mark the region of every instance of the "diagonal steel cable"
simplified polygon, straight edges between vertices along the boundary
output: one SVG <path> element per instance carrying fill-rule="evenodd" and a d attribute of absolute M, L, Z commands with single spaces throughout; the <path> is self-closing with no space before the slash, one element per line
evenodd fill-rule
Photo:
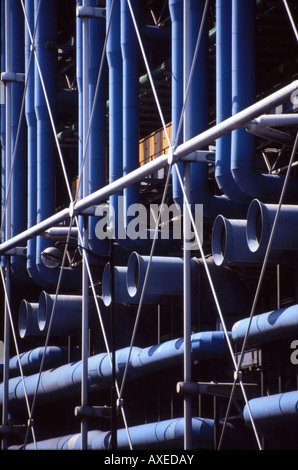
<path fill-rule="evenodd" d="M 284 5 L 288 15 L 292 28 L 296 38 L 296 41 L 298 41 L 298 33 L 297 28 L 295 24 L 294 19 L 288 4 L 287 0 L 283 0 Z"/>
<path fill-rule="evenodd" d="M 5 278 L 1 264 L 0 269 L 3 287 L 4 288 L 5 300 L 7 306 L 11 328 L 13 338 L 17 356 L 22 382 L 24 389 L 25 400 L 29 419 L 30 425 L 31 430 L 34 443 L 36 444 L 35 434 L 33 426 L 31 426 L 32 420 L 32 414 L 30 410 L 29 400 L 28 398 L 22 364 L 21 365 L 20 354 L 17 339 L 14 326 L 9 298 L 8 293 L 6 287 Z"/>
<path fill-rule="evenodd" d="M 195 223 L 192 213 L 190 204 L 187 197 L 182 180 L 178 165 L 176 165 L 176 169 L 181 188 L 184 196 L 187 210 L 192 223 L 195 235 L 199 248 L 208 280 L 211 290 L 217 309 L 218 314 L 224 331 L 225 336 L 231 356 L 232 361 L 234 366 L 234 370 L 237 371 L 237 365 L 229 336 L 224 319 L 218 299 L 216 293 L 209 269 L 207 264 L 204 252 L 202 245 Z M 249 410 L 249 405 L 244 388 L 242 382 L 241 377 L 238 377 L 246 404 Z M 260 443 L 252 415 L 250 413 L 250 416 L 256 439 L 260 448 Z"/>
<path fill-rule="evenodd" d="M 139 302 L 136 317 L 133 331 L 130 346 L 127 362 L 126 363 L 122 381 L 120 393 L 120 398 L 122 398 L 124 386 L 126 380 L 130 357 L 131 357 L 131 353 L 135 338 L 140 317 L 146 287 L 151 264 L 154 251 L 156 243 L 158 233 L 158 229 L 160 222 L 164 204 L 169 184 L 171 172 L 169 168 L 161 203 L 161 208 L 159 212 L 155 227 L 154 236 L 151 247 L 148 264 L 147 266 L 143 284 Z"/>
<path fill-rule="evenodd" d="M 206 0 L 203 13 L 199 31 L 196 43 L 196 45 L 192 62 L 188 80 L 184 96 L 184 99 L 180 117 L 178 126 L 175 139 L 174 146 L 173 144 L 174 149 L 177 147 L 182 126 L 186 107 L 190 89 L 191 84 L 195 68 L 198 54 L 202 35 L 206 20 L 208 11 L 209 4 L 209 0 Z"/>
<path fill-rule="evenodd" d="M 106 48 L 111 26 L 112 15 L 114 7 L 115 0 L 113 0 L 111 7 L 107 30 L 103 47 L 99 69 L 96 86 L 94 96 L 90 117 L 89 124 L 86 136 L 86 142 L 83 150 L 83 154 L 82 163 L 79 175 L 78 183 L 76 193 L 74 200 L 77 201 L 79 192 L 83 170 L 87 156 L 87 152 L 90 135 L 91 130 L 96 108 L 96 103 L 98 96 L 102 74 L 103 69 L 104 65 Z"/>
<path fill-rule="evenodd" d="M 161 120 L 163 129 L 165 133 L 169 148 L 170 146 L 171 148 L 171 142 L 166 125 L 161 107 L 157 93 L 152 76 L 150 68 L 148 62 L 146 54 L 140 34 L 136 19 L 131 4 L 130 0 L 127 0 L 127 1 L 130 11 L 132 19 L 135 29 L 139 44 L 147 72 L 155 100 L 158 110 L 159 115 Z"/>
<path fill-rule="evenodd" d="M 52 327 L 54 314 L 57 301 L 61 285 L 63 272 L 65 264 L 67 254 L 67 250 L 70 238 L 71 231 L 70 229 L 72 225 L 72 221 L 71 219 L 69 229 L 67 235 L 67 239 L 65 245 L 61 264 L 60 269 L 55 295 L 54 301 L 52 306 L 47 333 L 39 370 L 39 374 L 36 388 L 32 403 L 31 410 L 31 419 L 32 419 L 34 412 L 36 404 L 38 393 L 39 385 L 40 387 L 41 376 L 43 369 L 45 360 L 46 350 L 48 346 Z M 28 428 L 25 438 L 24 446 L 26 446 L 27 441 L 28 437 Z"/>
<path fill-rule="evenodd" d="M 258 301 L 263 280 L 265 273 L 276 228 L 280 212 L 287 186 L 288 181 L 290 176 L 290 173 L 297 149 L 298 143 L 298 134 L 297 132 L 287 171 L 283 185 L 277 209 L 274 219 L 269 239 L 264 258 L 253 302 L 249 319 L 249 321 L 245 335 L 242 346 L 235 377 L 228 405 L 224 426 L 225 427 L 229 414 L 231 405 L 235 390 L 236 379 L 241 367 L 248 338 L 252 320 L 255 313 L 256 306 Z M 251 418 L 250 407 L 248 405 L 248 411 Z M 220 440 L 220 444 L 222 443 L 223 435 L 222 435 Z"/>

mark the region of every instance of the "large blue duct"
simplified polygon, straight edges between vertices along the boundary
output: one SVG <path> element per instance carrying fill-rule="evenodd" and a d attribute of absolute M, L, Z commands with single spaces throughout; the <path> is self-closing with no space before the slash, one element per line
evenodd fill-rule
<path fill-rule="evenodd" d="M 261 429 L 271 430 L 272 431 L 285 426 L 287 427 L 298 423 L 298 390 L 267 396 L 256 398 L 249 400 L 248 404 L 255 423 Z M 243 411 L 243 417 L 247 424 L 251 422 L 247 404 Z"/>
<path fill-rule="evenodd" d="M 13 169 L 11 183 L 11 237 L 20 233 L 26 228 L 26 154 L 26 138 L 24 114 L 21 113 L 24 88 L 24 83 L 11 83 L 11 145 L 12 155 L 15 159 L 13 165 Z M 19 73 L 24 73 L 24 27 L 23 14 L 20 3 L 15 0 L 11 1 L 11 62 L 12 72 Z M 11 269 L 14 274 L 13 279 L 16 281 L 26 281 L 26 263 L 24 257 L 17 257 L 11 256 Z"/>
<path fill-rule="evenodd" d="M 122 94 L 123 100 L 123 175 L 125 176 L 139 166 L 139 121 L 138 117 L 139 99 L 139 93 L 138 89 L 139 85 L 139 47 L 136 33 L 129 6 L 126 0 L 121 0 L 121 38 L 120 36 L 123 70 L 123 90 Z M 124 196 L 124 226 L 126 228 L 129 222 L 128 209 L 134 204 L 138 204 L 139 200 L 138 189 L 138 184 L 126 187 L 123 192 Z M 131 5 L 135 19 L 138 23 L 139 11 L 139 1 L 132 0 Z"/>
<path fill-rule="evenodd" d="M 247 239 L 247 221 L 243 219 L 228 219 L 219 214 L 213 223 L 212 238 L 212 253 L 216 266 L 229 265 L 235 265 L 242 263 L 261 264 L 264 260 L 264 252 L 262 251 L 250 250 Z M 282 250 L 276 250 L 270 254 L 269 263 L 284 263 L 289 261 Z"/>
<path fill-rule="evenodd" d="M 107 58 L 109 70 L 109 182 L 112 183 L 122 176 L 123 172 L 123 156 L 122 137 L 123 133 L 122 124 L 123 120 L 122 115 L 122 59 L 120 41 L 120 2 L 115 2 L 113 6 L 112 0 L 107 0 L 106 7 L 106 15 L 107 29 L 110 23 L 110 29 L 107 44 Z M 114 216 L 115 220 L 110 219 L 110 225 L 111 229 L 115 229 L 115 234 L 117 239 L 118 217 L 118 197 L 122 195 L 120 191 L 110 197 L 110 203 L 112 215 Z"/>
<path fill-rule="evenodd" d="M 184 339 L 180 338 L 161 344 L 142 349 L 137 347 L 132 348 L 130 356 L 127 379 L 132 380 L 137 379 L 148 373 L 177 365 L 182 362 L 184 351 Z M 42 372 L 38 391 L 39 403 L 45 403 L 76 395 L 80 390 L 82 374 L 82 362 L 78 361 L 57 368 Z M 208 360 L 212 358 L 224 358 L 228 351 L 224 332 L 204 332 L 192 334 L 191 338 L 192 355 L 197 358 Z M 88 383 L 90 392 L 110 387 L 112 375 L 111 361 L 107 352 L 89 357 L 88 362 Z M 9 380 L 9 395 L 12 406 L 22 403 L 25 396 L 23 382 L 21 376 Z M 131 348 L 125 348 L 116 351 L 116 372 L 118 379 L 122 376 Z M 39 373 L 25 378 L 26 391 L 29 398 L 34 396 L 39 378 Z M 3 391 L 3 384 L 0 384 L 0 398 L 2 403 Z"/>
<path fill-rule="evenodd" d="M 249 207 L 247 218 L 247 236 L 248 246 L 251 251 L 255 253 L 259 253 L 264 256 L 264 254 L 267 248 L 278 208 L 278 204 L 264 204 L 258 200 L 254 199 Z M 297 250 L 298 248 L 297 238 L 298 232 L 298 224 L 297 220 L 298 212 L 298 207 L 294 205 L 287 205 L 285 204 L 280 207 L 274 233 L 271 244 L 271 249 L 273 252 L 277 250 Z"/>
<path fill-rule="evenodd" d="M 298 308 L 297 304 L 292 306 L 275 310 L 253 316 L 251 323 L 249 318 L 242 319 L 235 323 L 232 328 L 232 338 L 235 343 L 239 344 L 244 340 L 249 323 L 250 325 L 249 334 L 247 338 L 247 344 L 252 345 L 261 344 L 286 338 L 290 338 L 298 332 Z"/>
<path fill-rule="evenodd" d="M 217 124 L 223 121 L 231 116 L 232 110 L 232 37 L 231 18 L 232 20 L 232 0 L 217 0 L 216 3 L 216 120 Z M 215 178 L 220 189 L 228 198 L 242 202 L 248 202 L 250 198 L 241 191 L 235 182 L 231 170 L 231 133 L 228 133 L 216 141 L 216 147 Z"/>
<path fill-rule="evenodd" d="M 253 104 L 256 98 L 256 66 L 255 47 L 256 2 L 248 0 L 232 0 L 232 114 L 234 115 Z M 232 131 L 231 162 L 231 168 L 235 181 L 241 190 L 254 198 L 258 198 L 264 202 L 277 202 L 281 194 L 284 178 L 277 175 L 269 175 L 258 172 L 255 165 L 255 156 L 256 152 L 255 137 L 242 128 Z M 297 201 L 298 192 L 295 180 L 290 179 L 288 183 L 285 201 Z"/>

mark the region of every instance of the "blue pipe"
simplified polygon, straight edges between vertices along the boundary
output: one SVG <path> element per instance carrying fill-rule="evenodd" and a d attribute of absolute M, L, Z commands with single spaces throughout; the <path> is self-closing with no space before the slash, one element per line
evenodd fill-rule
<path fill-rule="evenodd" d="M 232 0 L 217 0 L 216 3 L 216 123 L 218 124 L 231 116 L 232 108 L 232 99 L 231 82 L 232 78 L 231 61 L 231 28 L 232 6 Z M 215 176 L 218 186 L 223 193 L 232 200 L 236 200 L 240 202 L 247 202 L 250 198 L 240 190 L 233 178 L 230 159 L 231 151 L 231 133 L 229 133 L 218 139 L 216 143 L 216 153 Z"/>
<path fill-rule="evenodd" d="M 48 346 L 47 348 L 43 347 L 38 347 L 32 350 L 27 351 L 20 353 L 19 358 L 17 355 L 12 357 L 9 362 L 10 372 L 11 377 L 20 374 L 20 363 L 24 375 L 29 375 L 38 372 L 43 357 L 44 355 L 44 370 L 55 367 L 57 367 L 66 362 L 68 358 L 68 347 L 56 346 Z"/>
<path fill-rule="evenodd" d="M 252 319 L 247 340 L 247 344 L 261 344 L 286 338 L 291 337 L 297 333 L 298 333 L 298 306 L 294 304 L 293 306 L 271 311 L 254 316 Z M 232 339 L 237 344 L 243 342 L 249 323 L 249 318 L 245 318 L 235 323 L 232 328 Z"/>
<path fill-rule="evenodd" d="M 0 105 L 1 113 L 0 117 L 1 121 L 1 221 L 2 221 L 4 213 L 6 194 L 6 143 L 6 136 L 5 113 L 5 100 L 4 98 L 5 92 L 3 83 L 1 83 L 1 96 Z M 5 3 L 1 1 L 1 71 L 5 70 L 5 7 Z M 5 241 L 5 220 L 4 222 L 1 234 L 1 241 Z"/>
<path fill-rule="evenodd" d="M 122 127 L 122 59 L 120 41 L 120 2 L 115 2 L 113 7 L 110 31 L 107 43 L 107 58 L 109 70 L 109 183 L 112 183 L 122 176 L 123 172 L 123 159 L 122 136 L 123 132 Z M 119 192 L 110 197 L 110 203 L 112 212 L 115 216 L 115 220 L 110 220 L 110 224 L 111 228 L 115 228 L 115 235 L 118 239 L 117 227 L 118 229 L 118 198 L 123 192 Z M 112 6 L 112 0 L 107 0 L 106 5 L 106 14 L 107 28 L 109 22 Z"/>
<path fill-rule="evenodd" d="M 129 434 L 133 450 L 147 449 L 164 449 L 169 447 L 173 450 L 181 447 L 183 443 L 184 429 L 184 418 L 175 418 L 162 421 L 139 425 L 134 426 L 129 428 Z M 192 420 L 192 434 L 196 449 L 213 449 L 214 445 L 214 420 L 212 419 L 194 417 Z M 37 446 L 38 450 L 80 450 L 80 434 L 75 435 L 69 435 L 37 442 Z M 88 432 L 88 450 L 106 450 L 110 449 L 111 432 L 107 431 L 92 430 Z M 129 449 L 127 430 L 123 428 L 117 430 L 117 449 L 122 450 Z M 175 464 L 180 460 L 180 456 L 175 455 L 171 458 L 171 453 L 168 457 L 170 463 Z M 34 449 L 34 444 L 27 444 L 26 450 Z M 14 446 L 9 449 L 18 448 Z"/>
<path fill-rule="evenodd" d="M 298 419 L 298 391 L 293 391 L 267 396 L 252 399 L 248 402 L 252 416 L 257 427 L 268 430 L 273 430 L 284 426 L 297 425 Z M 245 405 L 243 412 L 244 419 L 247 424 L 251 423 L 247 405 Z"/>
<path fill-rule="evenodd" d="M 163 296 L 168 295 L 183 295 L 183 258 L 174 257 L 152 256 L 145 292 L 149 299 L 152 296 L 159 299 L 159 304 Z M 146 272 L 150 257 L 148 256 L 142 256 L 135 252 L 130 255 L 127 267 L 127 287 L 129 295 L 133 298 L 136 296 L 140 297 L 145 277 Z M 191 260 L 192 264 L 192 289 L 194 294 L 198 287 L 198 272 L 196 272 L 198 265 L 195 260 Z"/>
<path fill-rule="evenodd" d="M 184 349 L 184 341 L 182 337 L 162 344 L 144 348 L 133 347 L 131 351 L 127 378 L 132 381 L 153 370 L 160 370 L 180 364 L 183 359 Z M 53 401 L 76 395 L 80 391 L 82 362 L 80 361 L 64 365 L 53 370 L 42 372 L 40 381 L 39 394 L 39 403 Z M 192 351 L 195 358 L 200 358 L 208 360 L 215 358 L 224 358 L 228 353 L 224 332 L 208 332 L 196 333 L 191 336 Z M 90 392 L 110 387 L 112 372 L 110 359 L 107 353 L 102 353 L 88 358 L 88 378 Z M 16 405 L 24 399 L 24 389 L 21 377 L 16 377 L 9 380 L 9 395 L 12 406 Z M 118 379 L 123 374 L 130 350 L 129 347 L 116 351 L 116 372 Z M 25 378 L 26 391 L 29 398 L 35 394 L 40 374 L 35 374 Z M 3 384 L 0 384 L 0 403 L 2 402 L 3 392 Z"/>
<path fill-rule="evenodd" d="M 232 113 L 233 115 L 253 104 L 256 96 L 255 83 L 256 79 L 255 46 L 256 2 L 248 0 L 232 0 Z M 255 137 L 247 132 L 244 128 L 240 128 L 232 131 L 231 158 L 231 168 L 235 181 L 242 191 L 255 198 L 258 198 L 264 202 L 277 202 L 280 196 L 284 180 L 284 177 L 259 173 L 255 166 Z M 298 191 L 295 179 L 290 179 L 287 189 L 286 197 L 286 201 L 297 201 Z"/>
<path fill-rule="evenodd" d="M 249 207 L 247 218 L 247 238 L 249 249 L 253 252 L 257 252 L 264 256 L 265 252 L 267 248 L 278 206 L 277 204 L 264 204 L 257 200 L 253 200 Z M 297 250 L 298 248 L 297 238 L 298 234 L 298 224 L 297 222 L 298 210 L 297 206 L 291 205 L 282 205 L 279 212 L 274 234 L 272 241 L 271 248 L 273 252 L 277 250 Z"/>
<path fill-rule="evenodd" d="M 183 0 L 169 0 L 169 8 L 171 17 L 172 31 L 172 37 L 171 41 L 172 47 L 171 55 L 172 65 L 172 78 L 171 82 L 172 92 L 171 94 L 172 98 L 171 110 L 172 114 L 172 143 L 174 143 L 176 138 L 183 105 Z M 175 167 L 173 167 L 172 178 L 172 187 L 173 199 L 180 208 L 182 209 L 183 197 L 177 173 Z M 183 164 L 178 162 L 178 166 L 182 179 L 183 177 Z M 179 136 L 178 145 L 182 142 L 182 131 Z"/>
<path fill-rule="evenodd" d="M 41 333 L 38 326 L 38 303 L 33 303 L 27 302 L 24 298 L 20 304 L 19 313 L 18 324 L 19 334 L 22 339 L 29 336 L 33 336 L 40 335 Z"/>
<path fill-rule="evenodd" d="M 12 158 L 15 154 L 15 160 L 11 183 L 11 237 L 23 232 L 26 228 L 26 180 L 26 143 L 25 122 L 21 110 L 24 88 L 23 84 L 19 83 L 12 83 L 11 86 L 11 146 Z M 11 62 L 12 71 L 18 73 L 24 73 L 24 29 L 23 12 L 20 4 L 17 0 L 13 0 L 11 4 L 11 34 L 11 55 L 12 53 Z M 26 263 L 25 258 L 11 256 L 11 269 L 14 274 L 13 278 L 15 282 L 23 282 L 27 281 Z M 19 130 L 18 141 L 17 136 L 18 126 Z"/>
<path fill-rule="evenodd" d="M 81 328 L 82 316 L 82 295 L 58 295 L 56 301 L 53 319 L 51 326 L 51 335 L 67 335 Z M 52 310 L 56 296 L 53 294 L 49 294 L 44 291 L 40 293 L 38 309 L 38 326 L 40 331 L 46 334 L 49 326 Z M 90 323 L 91 325 L 91 318 Z"/>
<path fill-rule="evenodd" d="M 214 261 L 217 266 L 222 266 L 242 263 L 249 264 L 247 263 L 259 264 L 263 262 L 264 258 L 264 254 L 257 251 L 252 252 L 249 248 L 246 235 L 247 231 L 247 221 L 242 219 L 228 219 L 219 214 L 214 222 L 212 232 L 212 253 Z M 270 255 L 269 262 L 272 263 L 282 263 L 286 261 L 283 251 L 275 251 Z"/>
<path fill-rule="evenodd" d="M 128 4 L 126 0 L 121 0 L 121 32 L 120 39 L 122 56 L 123 72 L 123 91 L 122 95 L 123 99 L 123 174 L 124 176 L 139 167 L 139 121 L 138 117 L 139 99 L 139 75 L 138 70 L 139 48 L 137 36 Z M 138 185 L 132 185 L 124 189 L 124 227 L 127 227 L 129 222 L 128 208 L 139 202 Z M 140 9 L 138 1 L 134 0 L 130 3 L 137 23 Z"/>
<path fill-rule="evenodd" d="M 89 192 L 90 194 L 106 185 L 106 77 L 106 68 L 104 64 L 101 74 L 101 80 L 99 85 L 89 138 Z M 95 19 L 89 18 L 89 23 L 89 101 L 90 119 L 94 101 L 100 64 L 101 60 L 106 31 L 105 25 L 106 23 L 104 19 Z M 95 227 L 97 222 L 96 217 L 92 216 L 89 219 L 89 249 L 99 254 L 107 254 L 108 247 L 107 240 L 103 241 L 99 241 L 95 234 Z M 92 0 L 89 5 L 96 7 L 96 0 Z M 95 262 L 95 258 L 89 261 Z"/>

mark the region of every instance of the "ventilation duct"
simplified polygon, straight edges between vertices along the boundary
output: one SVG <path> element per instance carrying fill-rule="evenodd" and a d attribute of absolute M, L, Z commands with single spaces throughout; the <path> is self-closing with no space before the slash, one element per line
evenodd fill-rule
<path fill-rule="evenodd" d="M 116 373 L 118 378 L 122 375 L 126 364 L 129 358 L 128 380 L 135 380 L 150 372 L 160 370 L 180 364 L 183 359 L 184 349 L 184 340 L 181 338 L 142 349 L 137 347 L 133 347 L 130 355 L 130 348 L 124 348 L 116 351 Z M 46 403 L 77 395 L 80 391 L 82 372 L 82 361 L 78 361 L 41 373 L 41 377 L 37 374 L 25 377 L 24 381 L 28 398 L 34 396 L 39 382 L 38 395 L 39 403 Z M 204 332 L 191 335 L 191 346 L 194 357 L 207 360 L 225 357 L 228 352 L 226 340 L 224 332 Z M 111 361 L 108 353 L 102 353 L 88 358 L 88 383 L 90 392 L 110 387 L 112 375 Z M 12 407 L 22 403 L 25 397 L 23 381 L 21 377 L 9 379 L 9 397 Z M 0 397 L 2 403 L 3 395 L 3 382 L 0 386 Z"/>
<path fill-rule="evenodd" d="M 271 430 L 283 427 L 284 426 L 289 426 L 298 423 L 298 391 L 292 391 L 274 395 L 256 398 L 249 400 L 248 404 L 256 426 L 262 429 L 267 429 Z M 251 423 L 247 404 L 243 411 L 243 417 L 247 424 Z"/>
<path fill-rule="evenodd" d="M 252 318 L 251 323 L 249 318 L 242 319 L 235 323 L 232 328 L 232 339 L 237 344 L 244 340 L 249 323 L 250 324 L 249 334 L 246 341 L 251 345 L 260 344 L 293 336 L 297 332 L 298 334 L 298 308 L 297 304 L 292 306 L 267 312 L 262 314 L 256 315 Z"/>
<path fill-rule="evenodd" d="M 249 249 L 246 233 L 247 233 L 247 220 L 228 219 L 219 214 L 215 220 L 212 232 L 212 254 L 216 265 L 220 266 L 243 263 L 259 264 L 263 262 L 264 258 L 264 253 L 256 250 L 253 251 Z M 282 263 L 286 261 L 282 251 L 277 250 L 272 253 L 269 261 L 274 263 L 278 262 Z"/>
<path fill-rule="evenodd" d="M 264 254 L 268 245 L 275 217 L 278 209 L 278 205 L 272 204 L 264 204 L 257 200 L 253 200 L 249 208 L 247 218 L 247 237 L 249 249 L 254 253 Z M 271 246 L 271 250 L 298 250 L 298 245 L 297 239 L 298 233 L 298 206 L 282 205 L 279 211 L 278 218 Z"/>

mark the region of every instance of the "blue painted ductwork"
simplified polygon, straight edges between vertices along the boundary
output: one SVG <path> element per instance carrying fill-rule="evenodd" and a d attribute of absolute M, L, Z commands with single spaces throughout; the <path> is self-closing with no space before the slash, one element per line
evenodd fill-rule
<path fill-rule="evenodd" d="M 261 264 L 264 260 L 264 252 L 255 250 L 251 251 L 248 245 L 247 236 L 247 221 L 243 219 L 228 219 L 219 214 L 214 222 L 212 233 L 212 253 L 214 261 L 217 266 L 232 265 L 236 265 L 240 263 L 250 264 Z M 269 262 L 272 263 L 283 263 L 288 261 L 282 250 L 276 250 L 270 255 Z"/>
<path fill-rule="evenodd" d="M 26 196 L 26 165 L 26 133 L 24 116 L 21 112 L 24 87 L 24 83 L 11 83 L 11 154 L 13 169 L 11 184 L 11 236 L 14 236 L 26 229 L 26 210 L 25 206 Z M 24 74 L 24 27 L 23 14 L 20 3 L 16 0 L 12 0 L 11 5 L 11 62 L 12 72 L 20 74 Z M 11 268 L 14 280 L 24 282 L 27 276 L 26 269 L 26 262 L 24 257 L 16 256 L 18 257 L 11 256 Z"/>
<path fill-rule="evenodd" d="M 19 312 L 18 325 L 20 338 L 24 338 L 30 336 L 40 335 L 43 333 L 39 330 L 38 323 L 38 302 L 27 302 L 24 298 L 20 305 Z"/>
<path fill-rule="evenodd" d="M 179 448 L 183 442 L 184 428 L 184 418 L 176 418 L 167 420 L 130 427 L 128 431 L 130 440 L 133 450 L 147 449 L 158 449 L 171 447 L 173 449 Z M 212 449 L 214 434 L 214 420 L 202 418 L 192 418 L 192 434 L 195 444 L 194 449 Z M 36 442 L 39 450 L 81 450 L 80 434 L 74 434 Z M 111 434 L 109 431 L 101 431 L 95 430 L 88 432 L 88 450 L 107 450 L 110 448 Z M 117 446 L 118 450 L 130 449 L 130 444 L 128 438 L 128 433 L 126 429 L 122 428 L 117 430 Z M 32 450 L 35 448 L 34 444 L 30 444 L 26 446 L 26 450 Z M 178 462 L 176 460 L 172 460 L 173 464 Z"/>
<path fill-rule="evenodd" d="M 171 104 L 172 108 L 172 143 L 175 142 L 178 130 L 180 118 L 183 106 L 183 0 L 169 0 L 169 8 L 171 17 L 172 29 L 172 36 L 171 43 L 172 47 L 171 51 L 172 69 L 172 79 L 171 83 L 172 91 L 172 99 Z M 172 186 L 173 198 L 180 208 L 182 207 L 183 199 L 182 193 L 177 173 L 175 167 L 173 167 L 172 178 Z M 179 171 L 183 179 L 183 163 L 178 163 Z M 179 133 L 178 145 L 182 142 L 182 132 Z"/>
<path fill-rule="evenodd" d="M 142 349 L 137 347 L 133 347 L 130 354 L 130 348 L 126 348 L 116 351 L 116 373 L 119 379 L 122 375 L 126 364 L 129 358 L 128 380 L 135 380 L 150 372 L 160 370 L 174 366 L 182 362 L 184 351 L 184 339 L 180 338 L 158 345 Z M 82 375 L 82 362 L 78 361 L 41 373 L 39 392 L 39 403 L 46 403 L 75 395 L 79 393 Z M 209 360 L 213 358 L 224 358 L 228 352 L 226 340 L 224 332 L 203 332 L 192 334 L 191 339 L 191 345 L 194 358 L 199 358 Z M 89 357 L 88 362 L 88 383 L 90 392 L 110 387 L 112 374 L 111 362 L 107 352 Z M 9 380 L 9 395 L 12 406 L 22 403 L 25 396 L 23 382 L 21 376 Z M 29 398 L 34 396 L 39 378 L 39 373 L 25 378 L 26 391 Z M 0 396 L 1 402 L 3 395 L 3 384 L 0 384 Z"/>
<path fill-rule="evenodd" d="M 235 343 L 239 344 L 244 340 L 249 323 L 250 325 L 249 334 L 247 338 L 247 344 L 252 345 L 261 344 L 286 338 L 290 338 L 294 335 L 298 333 L 298 308 L 297 304 L 292 306 L 275 310 L 253 316 L 251 323 L 249 318 L 242 319 L 235 323 L 232 328 L 232 338 Z"/>
<path fill-rule="evenodd" d="M 256 398 L 249 400 L 248 404 L 255 423 L 258 428 L 273 431 L 282 427 L 287 427 L 293 425 L 297 425 L 298 421 L 298 391 L 293 391 L 267 396 Z M 247 424 L 251 423 L 247 405 L 246 405 L 243 411 L 243 417 Z"/>
<path fill-rule="evenodd" d="M 278 207 L 278 204 L 264 204 L 258 200 L 253 200 L 249 208 L 247 218 L 247 238 L 249 249 L 254 252 L 264 255 L 268 245 Z M 275 224 L 274 235 L 271 244 L 271 249 L 273 252 L 277 250 L 297 250 L 298 248 L 297 238 L 298 234 L 298 224 L 297 220 L 298 214 L 298 207 L 294 205 L 285 205 L 287 204 L 281 206 L 278 215 L 276 226 Z"/>
<path fill-rule="evenodd" d="M 146 286 L 145 292 L 149 300 L 152 295 L 156 301 L 159 297 L 159 304 L 163 296 L 172 295 L 183 295 L 183 258 L 173 257 L 153 256 L 151 260 Z M 135 252 L 130 255 L 127 267 L 127 286 L 128 292 L 132 299 L 136 296 L 139 298 L 141 294 L 150 257 L 148 256 L 142 256 Z M 193 276 L 193 284 L 192 289 L 194 295 L 198 287 L 198 265 L 195 260 L 191 260 Z"/>
<path fill-rule="evenodd" d="M 43 371 L 53 367 L 57 367 L 63 364 L 67 361 L 69 352 L 67 347 L 61 346 L 49 346 L 47 347 L 38 347 L 32 350 L 27 351 L 23 352 L 18 356 L 12 356 L 9 362 L 10 376 L 12 377 L 20 374 L 20 365 L 24 375 L 29 375 L 38 372 L 43 359 Z"/>
<path fill-rule="evenodd" d="M 216 122 L 218 124 L 231 116 L 232 110 L 232 37 L 231 18 L 232 20 L 232 0 L 217 0 L 216 3 Z M 241 191 L 235 182 L 231 170 L 231 132 L 217 140 L 216 145 L 215 177 L 220 190 L 229 198 L 243 203 L 249 201 L 250 197 Z"/>
<path fill-rule="evenodd" d="M 82 295 L 58 295 L 56 300 L 56 294 L 49 294 L 44 291 L 40 294 L 38 306 L 38 324 L 39 330 L 45 334 L 47 334 L 50 323 L 53 306 L 55 305 L 53 319 L 51 325 L 51 335 L 66 335 L 71 333 L 80 329 L 82 324 Z"/>
<path fill-rule="evenodd" d="M 123 170 L 123 156 L 122 137 L 123 133 L 122 124 L 123 120 L 122 115 L 122 62 L 122 58 L 120 42 L 120 2 L 115 2 L 113 6 L 112 0 L 107 0 L 106 5 L 106 14 L 107 30 L 110 22 L 110 29 L 107 44 L 107 58 L 109 70 L 109 182 L 112 183 L 122 176 Z M 115 216 L 115 220 L 110 220 L 110 225 L 111 229 L 115 229 L 115 235 L 118 239 L 117 227 L 118 229 L 118 198 L 123 193 L 119 192 L 110 197 L 110 203 L 113 215 Z"/>
<path fill-rule="evenodd" d="M 139 101 L 139 47 L 138 40 L 127 0 L 121 0 L 121 32 L 120 39 L 122 56 L 123 74 L 123 90 L 122 94 L 123 100 L 123 175 L 126 175 L 135 169 L 139 167 L 139 121 L 138 117 Z M 123 192 L 124 196 L 124 228 L 129 224 L 128 208 L 139 202 L 139 194 L 137 185 L 133 185 L 125 188 Z M 131 4 L 135 19 L 138 23 L 139 9 L 139 2 L 134 0 Z"/>
<path fill-rule="evenodd" d="M 236 114 L 254 103 L 256 98 L 256 50 L 255 39 L 256 33 L 255 29 L 256 19 L 256 2 L 248 0 L 232 0 L 232 115 Z M 255 163 L 256 148 L 254 135 L 250 134 L 243 127 L 232 131 L 231 160 L 231 168 L 235 181 L 241 190 L 254 198 L 258 198 L 264 202 L 277 202 L 281 194 L 284 178 L 277 175 L 269 175 L 260 173 L 256 168 Z M 290 179 L 288 183 L 285 201 L 297 202 L 298 191 L 295 179 Z"/>

